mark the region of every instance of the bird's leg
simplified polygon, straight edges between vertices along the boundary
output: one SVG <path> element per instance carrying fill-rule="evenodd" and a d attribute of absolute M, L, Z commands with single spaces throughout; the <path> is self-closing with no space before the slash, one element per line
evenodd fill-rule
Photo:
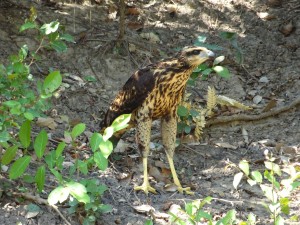
<path fill-rule="evenodd" d="M 143 164 L 144 176 L 143 185 L 134 187 L 134 190 L 143 190 L 147 195 L 149 191 L 156 194 L 156 190 L 152 187 L 150 186 L 148 178 L 147 163 L 147 158 L 149 153 L 149 149 L 151 130 L 152 120 L 150 119 L 144 119 L 140 121 L 137 121 L 137 128 L 136 135 L 138 147 L 140 151 L 143 158 Z"/>
<path fill-rule="evenodd" d="M 176 110 L 171 114 L 166 116 L 161 119 L 161 127 L 162 141 L 165 148 L 166 153 L 173 178 L 174 184 L 176 185 L 179 192 L 182 193 L 186 192 L 186 194 L 194 194 L 191 190 L 190 192 L 190 187 L 183 188 L 178 178 L 175 168 L 173 160 L 173 157 L 175 149 L 176 137 L 177 127 L 177 123 Z"/>

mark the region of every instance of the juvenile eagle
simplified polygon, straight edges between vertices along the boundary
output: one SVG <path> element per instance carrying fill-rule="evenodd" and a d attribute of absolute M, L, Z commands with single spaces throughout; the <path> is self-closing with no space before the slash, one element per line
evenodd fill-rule
<path fill-rule="evenodd" d="M 174 182 L 177 186 L 180 193 L 186 192 L 188 194 L 192 194 L 189 187 L 183 188 L 180 183 L 174 167 L 173 158 L 175 147 L 177 128 L 177 105 L 181 102 L 187 81 L 190 75 L 197 66 L 206 61 L 214 57 L 214 53 L 206 48 L 194 47 L 186 47 L 173 58 L 166 59 L 154 64 L 149 65 L 135 72 L 128 80 L 112 102 L 101 125 L 103 127 L 110 126 L 114 119 L 123 114 L 132 113 L 131 117 L 130 126 L 136 126 L 136 138 L 139 149 L 143 158 L 144 178 L 143 184 L 134 188 L 136 190 L 143 190 L 147 195 L 149 191 L 156 194 L 156 190 L 150 186 L 148 179 L 147 164 L 147 159 L 149 152 L 149 147 L 152 121 L 161 118 L 161 128 L 162 142 L 164 146 L 169 163 Z"/>

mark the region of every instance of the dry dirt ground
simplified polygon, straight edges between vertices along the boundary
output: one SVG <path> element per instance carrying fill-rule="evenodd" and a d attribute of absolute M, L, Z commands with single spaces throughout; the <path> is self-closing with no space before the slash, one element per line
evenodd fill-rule
<path fill-rule="evenodd" d="M 86 123 L 88 132 L 97 131 L 103 113 L 119 88 L 135 70 L 172 54 L 178 49 L 193 44 L 199 35 L 207 37 L 206 43 L 217 45 L 224 49 L 215 52 L 226 57 L 224 64 L 230 71 L 232 75 L 229 80 L 214 76 L 198 82 L 195 89 L 204 96 L 208 86 L 214 87 L 218 93 L 237 100 L 255 109 L 241 114 L 262 115 L 288 105 L 298 100 L 298 104 L 286 111 L 258 119 L 253 116 L 249 121 L 236 121 L 229 123 L 217 123 L 206 128 L 199 145 L 183 145 L 177 148 L 175 156 L 175 164 L 181 180 L 184 186 L 191 186 L 195 192 L 195 196 L 188 196 L 173 192 L 169 192 L 164 189 L 165 181 L 159 181 L 161 170 L 166 170 L 167 164 L 163 149 L 159 147 L 154 149 L 149 157 L 152 185 L 159 191 L 159 195 L 148 195 L 133 192 L 133 186 L 142 182 L 138 152 L 134 144 L 134 132 L 128 134 L 124 139 L 123 146 L 127 146 L 126 151 L 121 150 L 111 156 L 109 168 L 104 174 L 95 170 L 93 174 L 110 188 L 103 197 L 104 204 L 111 204 L 113 212 L 103 215 L 96 224 L 143 224 L 152 215 L 155 224 L 170 224 L 166 214 L 172 204 L 182 206 L 190 200 L 211 196 L 215 199 L 205 209 L 213 214 L 216 219 L 223 216 L 229 209 L 237 210 L 237 217 L 245 220 L 250 211 L 257 216 L 258 224 L 270 224 L 269 215 L 260 203 L 264 199 L 260 189 L 248 185 L 244 180 L 237 191 L 232 187 L 233 175 L 239 171 L 226 166 L 231 162 L 236 163 L 243 159 L 248 160 L 251 164 L 251 168 L 263 171 L 264 151 L 269 150 L 277 159 L 277 163 L 284 167 L 285 163 L 299 164 L 300 146 L 300 113 L 299 109 L 300 87 L 300 5 L 298 0 L 277 1 L 241 0 L 165 1 L 138 1 L 134 3 L 140 13 L 130 12 L 126 17 L 127 24 L 125 46 L 130 46 L 129 50 L 111 51 L 109 46 L 118 34 L 118 17 L 112 4 L 103 1 L 99 4 L 46 4 L 47 1 L 17 1 L 1 0 L 0 5 L 0 55 L 1 63 L 5 63 L 9 55 L 18 51 L 19 46 L 27 43 L 31 49 L 37 45 L 35 38 L 24 33 L 18 33 L 19 27 L 29 15 L 30 5 L 36 6 L 40 23 L 58 20 L 76 40 L 76 44 L 70 44 L 67 52 L 63 54 L 43 52 L 44 60 L 33 66 L 33 72 L 36 77 L 47 73 L 49 66 L 66 74 L 64 78 L 65 88 L 59 98 L 54 101 L 54 108 L 59 116 L 67 116 L 69 123 L 61 123 L 56 129 L 51 131 L 53 138 L 62 138 L 64 129 L 80 121 Z M 56 212 L 42 205 L 42 212 L 32 217 L 27 214 L 26 205 L 31 204 L 30 200 L 19 201 L 2 194 L 0 206 L 0 224 L 8 225 L 13 224 L 65 224 Z M 237 63 L 236 52 L 230 43 L 218 37 L 221 31 L 235 32 L 238 36 L 238 42 L 243 54 L 243 64 Z M 299 190 L 292 196 L 291 215 L 300 215 L 300 195 Z M 159 213 L 140 212 L 134 207 L 149 204 Z M 65 208 L 60 209 L 72 224 L 79 224 L 78 218 L 66 215 Z M 94 76 L 97 82 L 88 82 L 84 80 L 86 76 Z M 226 111 L 219 116 L 233 116 L 235 112 Z M 151 38 L 142 38 L 143 34 L 156 34 Z M 276 103 L 273 109 L 265 107 L 271 102 Z M 248 143 L 242 133 L 242 129 L 248 133 Z M 153 134 L 159 132 L 154 128 Z M 196 94 L 194 99 L 200 98 Z"/>

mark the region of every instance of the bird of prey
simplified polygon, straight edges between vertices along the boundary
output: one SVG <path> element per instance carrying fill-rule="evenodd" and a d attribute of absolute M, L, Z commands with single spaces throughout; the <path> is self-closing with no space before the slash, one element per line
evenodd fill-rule
<path fill-rule="evenodd" d="M 181 102 L 185 89 L 185 87 L 190 75 L 197 66 L 214 57 L 214 53 L 203 47 L 192 46 L 183 48 L 175 57 L 163 60 L 157 63 L 151 64 L 135 72 L 128 80 L 112 102 L 101 125 L 103 127 L 110 126 L 114 119 L 123 114 L 127 114 L 131 113 L 131 120 L 129 123 L 130 127 L 136 126 L 136 137 L 137 145 L 143 158 L 143 164 L 144 176 L 143 184 L 134 188 L 136 190 L 141 190 L 148 194 L 148 192 L 156 193 L 156 191 L 150 184 L 148 180 L 147 163 L 147 159 L 149 152 L 149 148 L 152 120 L 161 119 L 161 130 L 162 142 L 166 152 L 167 157 L 175 185 L 180 193 L 186 192 L 188 194 L 192 194 L 189 187 L 183 188 L 177 176 L 173 161 L 177 129 L 177 105 Z"/>

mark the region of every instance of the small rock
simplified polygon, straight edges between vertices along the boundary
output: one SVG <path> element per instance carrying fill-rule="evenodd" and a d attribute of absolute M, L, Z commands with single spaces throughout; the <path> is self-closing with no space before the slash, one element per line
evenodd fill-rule
<path fill-rule="evenodd" d="M 257 94 L 257 90 L 252 90 L 247 93 L 251 96 L 255 96 Z"/>
<path fill-rule="evenodd" d="M 260 103 L 262 100 L 262 96 L 258 95 L 257 95 L 253 98 L 253 102 L 256 104 Z"/>
<path fill-rule="evenodd" d="M 269 79 L 265 76 L 264 76 L 260 78 L 259 81 L 261 83 L 268 83 L 269 81 Z"/>
<path fill-rule="evenodd" d="M 295 29 L 295 26 L 293 25 L 292 21 L 290 22 L 289 23 L 285 25 L 280 28 L 280 32 L 285 36 L 289 36 Z"/>

